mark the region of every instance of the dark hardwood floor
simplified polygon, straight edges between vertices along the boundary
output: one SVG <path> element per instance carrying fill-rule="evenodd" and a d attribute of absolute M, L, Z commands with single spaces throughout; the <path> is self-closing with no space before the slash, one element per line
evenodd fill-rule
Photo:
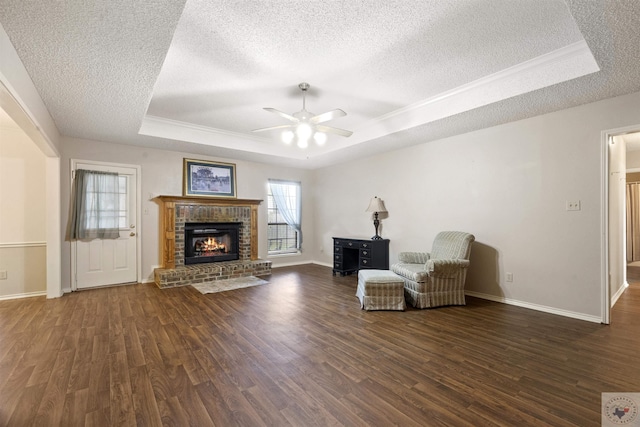
<path fill-rule="evenodd" d="M 358 426 L 522 426 L 526 425 L 577 426 L 600 426 L 601 392 L 640 392 L 640 284 L 631 285 L 612 310 L 612 325 L 606 326 L 468 297 L 466 306 L 399 312 L 367 312 L 360 310 L 355 294 L 356 276 L 333 277 L 329 268 L 311 265 L 274 269 L 267 285 L 203 296 L 191 287 L 161 290 L 151 283 L 78 292 L 51 301 L 40 297 L 0 302 L 0 425 L 93 426 L 139 425 L 212 426 L 322 426 L 335 425 Z"/>

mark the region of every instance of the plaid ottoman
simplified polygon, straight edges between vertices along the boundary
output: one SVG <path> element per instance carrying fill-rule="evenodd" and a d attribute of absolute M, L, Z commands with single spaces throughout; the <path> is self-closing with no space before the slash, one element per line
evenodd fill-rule
<path fill-rule="evenodd" d="M 404 296 L 404 282 L 402 278 L 396 274 L 388 270 L 365 269 L 358 272 L 358 283 L 356 295 L 359 299 L 361 304 L 361 308 L 367 310 L 405 310 L 406 306 Z"/>

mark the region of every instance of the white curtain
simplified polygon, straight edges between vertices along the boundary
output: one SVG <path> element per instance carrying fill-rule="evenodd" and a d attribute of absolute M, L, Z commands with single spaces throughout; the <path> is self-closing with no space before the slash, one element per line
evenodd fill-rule
<path fill-rule="evenodd" d="M 638 261 L 640 258 L 640 183 L 627 183 L 626 188 L 626 226 L 627 262 Z"/>
<path fill-rule="evenodd" d="M 85 170 L 80 169 L 75 172 L 73 191 L 74 191 L 69 235 L 70 239 L 115 239 L 119 237 L 120 193 L 117 173 Z"/>
<path fill-rule="evenodd" d="M 278 211 L 283 217 L 287 224 L 297 231 L 298 241 L 298 247 L 300 247 L 302 242 L 301 221 L 301 211 L 300 184 L 283 181 L 269 180 L 269 185 Z"/>

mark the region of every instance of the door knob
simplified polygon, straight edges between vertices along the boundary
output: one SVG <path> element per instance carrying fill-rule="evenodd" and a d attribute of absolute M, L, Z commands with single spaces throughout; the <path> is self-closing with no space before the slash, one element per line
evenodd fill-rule
<path fill-rule="evenodd" d="M 132 229 L 136 228 L 135 227 L 135 224 L 131 224 L 130 227 Z"/>
<path fill-rule="evenodd" d="M 132 237 L 136 235 L 135 232 L 131 232 L 130 235 Z"/>

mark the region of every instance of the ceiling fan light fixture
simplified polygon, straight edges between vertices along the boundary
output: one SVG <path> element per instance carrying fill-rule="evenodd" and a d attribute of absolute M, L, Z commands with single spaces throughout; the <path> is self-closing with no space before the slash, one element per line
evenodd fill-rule
<path fill-rule="evenodd" d="M 314 137 L 315 142 L 320 146 L 324 145 L 325 144 L 327 140 L 327 136 L 325 133 L 321 132 L 315 132 L 313 137 Z"/>
<path fill-rule="evenodd" d="M 283 142 L 287 144 L 291 144 L 295 136 L 294 132 L 293 132 L 289 130 L 282 132 L 281 138 Z"/>
<path fill-rule="evenodd" d="M 325 125 L 326 122 L 347 115 L 342 109 L 335 109 L 321 114 L 315 115 L 306 110 L 306 93 L 310 86 L 308 83 L 302 82 L 298 86 L 302 92 L 302 110 L 292 114 L 285 113 L 274 108 L 266 107 L 263 110 L 276 114 L 281 117 L 289 120 L 294 123 L 287 125 L 280 125 L 257 129 L 252 132 L 258 132 L 289 129 L 281 133 L 281 140 L 288 145 L 295 141 L 300 148 L 307 148 L 312 137 L 316 144 L 320 146 L 324 145 L 328 139 L 327 133 L 335 134 L 343 137 L 347 137 L 351 136 L 353 132 Z"/>
<path fill-rule="evenodd" d="M 313 130 L 310 124 L 304 122 L 299 124 L 298 124 L 296 128 L 296 136 L 301 140 L 306 140 L 310 139 L 313 133 Z"/>

